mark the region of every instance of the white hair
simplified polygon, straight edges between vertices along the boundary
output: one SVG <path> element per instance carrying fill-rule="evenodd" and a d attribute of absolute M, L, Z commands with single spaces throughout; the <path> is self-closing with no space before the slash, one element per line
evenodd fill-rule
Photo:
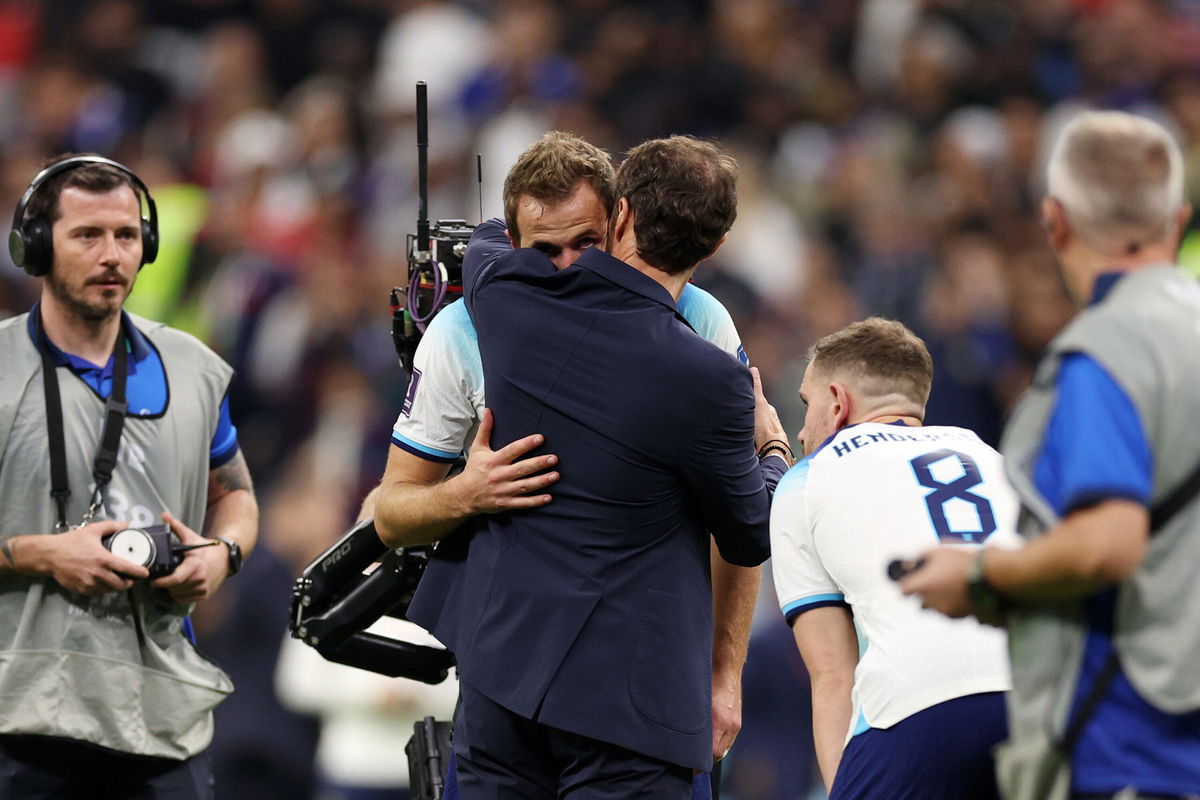
<path fill-rule="evenodd" d="M 1158 241 L 1172 230 L 1171 226 L 1184 202 L 1184 178 L 1183 161 L 1179 146 L 1164 127 L 1146 118 L 1114 111 L 1080 113 L 1064 127 L 1051 152 L 1047 170 L 1047 193 L 1061 204 L 1072 224 L 1093 235 L 1105 237 L 1133 235 L 1145 242 Z"/>

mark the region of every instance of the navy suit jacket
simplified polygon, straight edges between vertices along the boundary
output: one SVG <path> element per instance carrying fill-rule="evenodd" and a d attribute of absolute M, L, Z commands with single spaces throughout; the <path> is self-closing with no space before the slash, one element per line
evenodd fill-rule
<path fill-rule="evenodd" d="M 753 381 L 745 365 L 692 331 L 661 284 L 598 249 L 588 250 L 573 267 L 560 271 L 538 250 L 511 250 L 502 223 L 495 219 L 477 228 L 464 259 L 465 297 L 478 333 L 488 402 L 494 416 L 493 448 L 536 431 L 545 435 L 544 451 L 558 454 L 560 475 L 548 506 L 473 519 L 469 538 L 460 534 L 438 546 L 408 616 L 429 629 L 457 655 L 461 680 L 520 716 L 697 770 L 711 767 L 711 646 L 712 620 L 709 531 L 726 561 L 745 566 L 758 565 L 769 556 L 769 493 L 787 465 L 779 458 L 755 458 Z"/>

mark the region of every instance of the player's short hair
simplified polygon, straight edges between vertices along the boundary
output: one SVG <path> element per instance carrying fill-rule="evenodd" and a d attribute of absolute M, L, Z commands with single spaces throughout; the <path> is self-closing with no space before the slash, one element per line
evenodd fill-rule
<path fill-rule="evenodd" d="M 617 174 L 617 197 L 627 198 L 633 217 L 638 255 L 648 263 L 670 274 L 685 271 L 710 255 L 733 224 L 737 211 L 737 165 L 735 160 L 712 144 L 689 136 L 673 136 L 644 142 L 629 151 Z"/>
<path fill-rule="evenodd" d="M 1083 112 L 1066 125 L 1053 147 L 1048 164 L 1047 193 L 1062 205 L 1070 222 L 1092 236 L 1132 236 L 1135 250 L 1137 242 L 1156 242 L 1172 231 L 1172 225 L 1184 201 L 1184 175 L 1182 156 L 1175 140 L 1161 125 L 1148 119 L 1123 112 Z"/>
<path fill-rule="evenodd" d="M 836 375 L 856 378 L 860 388 L 871 397 L 898 393 L 924 408 L 931 390 L 933 363 L 924 341 L 900 322 L 877 317 L 871 317 L 848 326 L 817 341 L 810 350 L 810 358 L 814 370 L 828 376 Z"/>
<path fill-rule="evenodd" d="M 510 234 L 517 243 L 521 240 L 517 217 L 520 197 L 527 196 L 547 205 L 561 202 L 571 195 L 580 181 L 585 181 L 595 190 L 605 210 L 610 212 L 615 201 L 615 175 L 609 155 L 601 149 L 570 133 L 551 130 L 524 151 L 507 174 L 503 191 L 505 219 Z"/>
<path fill-rule="evenodd" d="M 80 188 L 93 193 L 105 193 L 124 185 L 128 186 L 140 200 L 140 195 L 129 176 L 120 170 L 106 164 L 84 164 L 52 176 L 38 187 L 29 200 L 25 212 L 25 218 L 42 217 L 52 226 L 61 216 L 60 198 L 63 190 L 69 187 Z M 42 165 L 43 170 L 67 159 L 84 156 L 99 156 L 94 153 L 68 153 L 51 158 Z"/>

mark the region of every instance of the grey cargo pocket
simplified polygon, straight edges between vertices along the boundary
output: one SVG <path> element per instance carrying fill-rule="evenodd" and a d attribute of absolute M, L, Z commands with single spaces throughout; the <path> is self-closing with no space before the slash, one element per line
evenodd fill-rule
<path fill-rule="evenodd" d="M 1039 733 L 1009 740 L 996 748 L 995 755 L 998 781 L 1004 800 L 1065 800 L 1069 797 L 1071 779 L 1068 759 L 1048 734 Z"/>

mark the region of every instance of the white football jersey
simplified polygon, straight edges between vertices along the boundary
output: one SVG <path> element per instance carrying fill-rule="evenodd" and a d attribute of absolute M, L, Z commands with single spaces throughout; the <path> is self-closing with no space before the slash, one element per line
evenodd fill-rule
<path fill-rule="evenodd" d="M 423 458 L 449 463 L 455 461 L 473 441 L 484 406 L 484 377 L 477 335 L 463 300 L 459 300 L 443 308 L 429 324 L 416 350 L 413 375 L 403 407 L 393 429 L 392 443 Z M 718 300 L 705 290 L 688 283 L 678 302 L 679 311 L 700 336 L 747 363 L 737 331 L 728 312 Z"/>
<path fill-rule="evenodd" d="M 1006 478 L 1001 455 L 968 429 L 953 427 L 911 427 L 900 424 L 863 423 L 842 429 L 817 451 L 794 466 L 777 485 L 771 513 L 772 571 L 781 608 L 789 623 L 797 614 L 824 605 L 850 605 L 861 643 L 852 696 L 854 709 L 849 735 L 870 728 L 887 728 L 929 706 L 970 694 L 1009 690 L 1011 683 L 1004 632 L 969 619 L 953 620 L 921 607 L 918 598 L 904 596 L 885 572 L 892 559 L 912 559 L 936 545 L 1019 547 L 1021 542 L 1015 531 L 1018 501 Z"/>
<path fill-rule="evenodd" d="M 456 460 L 473 439 L 484 407 L 484 376 L 476 332 L 464 301 L 460 299 L 441 310 L 429 324 L 417 347 L 414 357 L 414 368 L 402 409 L 393 428 L 392 443 L 428 460 L 450 463 Z"/>

